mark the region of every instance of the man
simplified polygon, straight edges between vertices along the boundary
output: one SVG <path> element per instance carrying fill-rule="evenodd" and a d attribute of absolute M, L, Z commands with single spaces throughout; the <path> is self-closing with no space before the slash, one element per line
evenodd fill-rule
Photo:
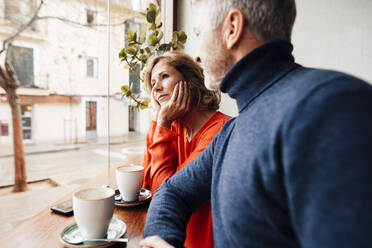
<path fill-rule="evenodd" d="M 237 100 L 239 116 L 228 122 L 207 148 L 190 164 L 163 184 L 155 195 L 148 212 L 144 238 L 140 244 L 144 247 L 182 247 L 188 218 L 198 207 L 208 200 L 212 200 L 213 226 L 215 247 L 316 247 L 371 247 L 372 240 L 372 87 L 359 79 L 337 72 L 305 68 L 295 63 L 292 56 L 291 33 L 296 13 L 294 0 L 201 0 L 201 21 L 196 32 L 201 42 L 198 59 L 205 69 L 207 86 L 214 89 L 219 88 Z"/>

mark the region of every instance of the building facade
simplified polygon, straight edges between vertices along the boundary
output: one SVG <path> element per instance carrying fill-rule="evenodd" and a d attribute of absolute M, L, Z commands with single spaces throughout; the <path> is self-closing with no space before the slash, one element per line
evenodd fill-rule
<path fill-rule="evenodd" d="M 130 110 L 127 102 L 121 99 L 120 86 L 126 84 L 141 88 L 140 83 L 118 59 L 118 53 L 125 45 L 125 32 L 130 28 L 136 28 L 140 30 L 144 22 L 143 18 L 138 12 L 133 10 L 132 2 L 123 0 L 110 1 L 110 13 L 108 13 L 107 1 L 101 0 L 75 0 L 71 1 L 53 0 L 47 0 L 42 6 L 39 13 L 40 19 L 36 21 L 26 30 L 20 34 L 14 42 L 8 57 L 16 72 L 21 87 L 16 91 L 20 97 L 24 143 L 58 142 L 63 143 L 78 143 L 110 136 L 123 136 L 131 132 L 143 132 L 147 129 L 148 117 L 147 111 L 139 112 Z M 32 18 L 39 3 L 32 0 L 5 0 L 0 3 L 0 41 L 4 40 Z M 12 144 L 11 112 L 4 91 L 0 87 L 0 144 Z M 108 16 L 110 16 L 110 26 L 108 26 Z"/>

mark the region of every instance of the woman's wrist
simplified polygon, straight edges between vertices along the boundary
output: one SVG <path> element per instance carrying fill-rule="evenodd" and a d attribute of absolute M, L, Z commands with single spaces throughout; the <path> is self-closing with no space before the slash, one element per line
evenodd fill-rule
<path fill-rule="evenodd" d="M 157 125 L 170 129 L 171 127 L 171 125 L 172 121 L 170 121 L 165 118 L 158 118 L 157 121 Z"/>

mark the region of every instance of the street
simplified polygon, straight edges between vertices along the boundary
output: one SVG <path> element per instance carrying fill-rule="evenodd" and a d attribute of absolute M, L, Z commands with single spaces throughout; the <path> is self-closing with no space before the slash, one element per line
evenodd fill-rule
<path fill-rule="evenodd" d="M 60 185 L 82 184 L 80 183 L 94 176 L 99 172 L 108 167 L 108 150 L 107 145 L 101 144 L 87 144 L 82 146 L 77 150 L 26 155 L 27 179 L 30 182 L 50 178 Z M 127 159 L 134 160 L 130 163 L 140 163 L 144 149 L 143 141 L 133 143 L 113 145 L 110 146 L 110 164 L 113 166 L 120 164 Z M 14 166 L 13 157 L 0 158 L 0 186 L 9 185 L 13 184 L 14 180 Z"/>

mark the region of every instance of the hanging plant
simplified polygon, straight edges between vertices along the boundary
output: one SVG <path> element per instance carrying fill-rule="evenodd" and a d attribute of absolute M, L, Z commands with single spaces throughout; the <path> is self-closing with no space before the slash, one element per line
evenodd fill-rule
<path fill-rule="evenodd" d="M 128 48 L 123 48 L 119 53 L 119 59 L 124 62 L 142 83 L 144 82 L 143 73 L 138 73 L 135 68 L 139 65 L 142 72 L 149 58 L 154 55 L 163 52 L 175 49 L 183 49 L 187 39 L 187 34 L 183 31 L 174 31 L 170 42 L 166 43 L 162 43 L 163 33 L 161 30 L 162 22 L 156 23 L 161 9 L 151 2 L 146 9 L 146 13 L 140 13 L 146 18 L 147 24 L 147 30 L 144 38 L 141 38 L 139 34 L 132 30 L 128 30 L 125 38 L 128 43 Z M 141 95 L 141 93 L 134 93 L 128 85 L 121 86 L 122 98 L 127 98 L 128 102 L 133 102 L 130 106 L 133 109 L 143 110 L 149 107 L 150 99 Z"/>

